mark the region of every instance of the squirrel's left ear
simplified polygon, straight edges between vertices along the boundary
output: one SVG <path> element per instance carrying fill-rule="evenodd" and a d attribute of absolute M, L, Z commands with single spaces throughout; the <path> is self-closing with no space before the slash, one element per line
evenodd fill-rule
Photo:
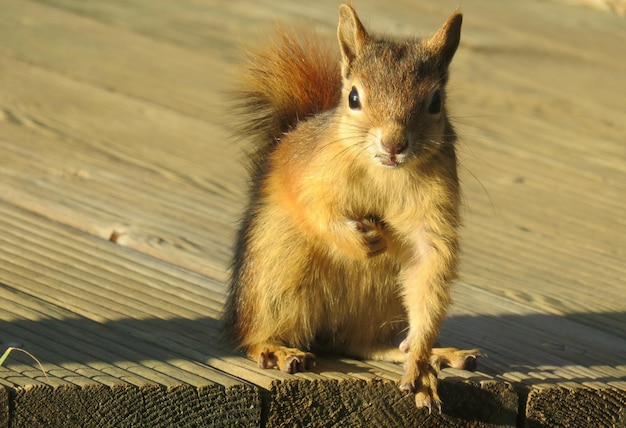
<path fill-rule="evenodd" d="M 460 41 L 460 37 L 462 21 L 462 14 L 455 11 L 444 24 L 427 42 L 427 47 L 441 57 L 440 58 L 444 67 L 447 67 L 450 63 L 455 53 Z"/>
<path fill-rule="evenodd" d="M 354 60 L 360 53 L 362 47 L 369 38 L 368 34 L 358 17 L 357 13 L 352 6 L 346 4 L 342 4 L 339 9 L 338 39 L 342 57 L 341 69 L 343 77 L 347 77 L 351 66 Z"/>

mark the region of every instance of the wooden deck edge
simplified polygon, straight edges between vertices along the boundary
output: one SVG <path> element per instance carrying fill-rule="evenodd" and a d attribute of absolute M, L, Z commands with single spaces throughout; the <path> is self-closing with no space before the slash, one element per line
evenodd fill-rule
<path fill-rule="evenodd" d="M 140 387 L 127 385 L 110 387 L 102 385 L 72 386 L 56 386 L 41 385 L 13 388 L 5 386 L 0 389 L 1 410 L 0 428 L 11 427 L 61 426 L 66 427 L 120 427 L 131 426 L 154 427 L 172 426 L 183 427 L 211 427 L 215 426 L 268 427 L 295 426 L 319 427 L 334 426 L 366 426 L 389 427 L 411 426 L 438 427 L 473 426 L 482 427 L 515 426 L 517 417 L 517 395 L 509 384 L 492 381 L 481 383 L 448 379 L 440 383 L 440 391 L 444 406 L 443 415 L 430 415 L 415 408 L 412 396 L 401 394 L 393 381 L 385 380 L 368 381 L 352 380 L 300 380 L 275 382 L 270 391 L 244 384 L 226 388 L 216 385 L 197 387 L 189 385 L 164 386 L 155 384 Z"/>
<path fill-rule="evenodd" d="M 568 388 L 560 386 L 530 390 L 526 400 L 525 418 L 525 428 L 539 428 L 560 426 L 583 427 L 626 427 L 626 393 L 624 389 L 607 386 L 601 387 L 588 386 L 575 388 Z"/>
<path fill-rule="evenodd" d="M 227 388 L 216 385 L 196 387 L 184 384 L 167 387 L 156 384 L 147 385 L 140 387 L 125 385 L 110 387 L 96 384 L 85 386 L 68 386 L 52 387 L 45 385 L 9 389 L 10 427 L 124 427 L 139 426 L 143 427 L 238 426 L 260 426 L 261 406 L 259 391 L 254 386 L 238 385 Z"/>
<path fill-rule="evenodd" d="M 184 384 L 167 387 L 156 384 L 141 386 L 120 385 L 112 387 L 96 384 L 81 387 L 64 385 L 56 387 L 41 385 L 14 388 L 5 386 L 0 388 L 0 428 L 45 426 L 84 427 L 124 427 L 128 426 L 157 427 L 167 426 L 188 427 L 280 427 L 284 426 L 333 427 L 373 426 L 380 427 L 517 427 L 540 428 L 563 426 L 588 426 L 619 427 L 626 426 L 626 390 L 611 387 L 597 388 L 584 386 L 572 389 L 559 386 L 526 389 L 513 387 L 510 383 L 491 380 L 482 381 L 448 378 L 440 382 L 439 390 L 443 405 L 443 413 L 439 415 L 416 409 L 412 395 L 402 394 L 391 380 L 311 380 L 275 381 L 269 391 L 256 386 L 241 384 L 225 388 L 219 385 L 193 386 Z M 519 417 L 519 408 L 525 415 Z"/>
<path fill-rule="evenodd" d="M 484 427 L 516 426 L 518 407 L 518 395 L 509 383 L 490 381 L 478 382 L 448 378 L 440 382 L 439 390 L 443 405 L 443 413 L 439 415 L 430 414 L 425 410 L 419 410 L 415 407 L 413 395 L 403 394 L 399 391 L 395 382 L 388 380 L 363 381 L 355 380 L 294 381 L 276 382 L 272 388 L 267 427 L 296 426 L 325 427 L 329 426 L 362 427 L 406 427 L 410 426 L 431 427 L 465 427 L 469 426 Z"/>

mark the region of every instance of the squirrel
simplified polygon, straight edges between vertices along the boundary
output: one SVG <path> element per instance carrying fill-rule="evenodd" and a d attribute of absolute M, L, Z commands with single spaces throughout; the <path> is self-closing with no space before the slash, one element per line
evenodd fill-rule
<path fill-rule="evenodd" d="M 254 141 L 251 165 L 250 199 L 240 226 L 232 264 L 231 286 L 224 313 L 225 329 L 229 338 L 262 368 L 277 368 L 290 374 L 312 368 L 316 351 L 405 364 L 399 389 L 415 393 L 416 407 L 442 411 L 437 389 L 437 375 L 442 365 L 475 370 L 479 349 L 432 348 L 449 305 L 451 282 L 456 278 L 459 248 L 460 194 L 455 152 L 456 135 L 446 112 L 446 87 L 449 65 L 459 45 L 462 15 L 456 11 L 432 37 L 398 42 L 368 34 L 352 6 L 344 4 L 339 7 L 338 39 L 339 56 L 312 35 L 297 37 L 284 31 L 274 44 L 250 54 L 235 97 L 241 135 Z"/>

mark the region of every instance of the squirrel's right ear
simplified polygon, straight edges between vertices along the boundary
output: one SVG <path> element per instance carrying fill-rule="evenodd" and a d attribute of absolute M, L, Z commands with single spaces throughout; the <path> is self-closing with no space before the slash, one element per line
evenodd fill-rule
<path fill-rule="evenodd" d="M 355 58 L 359 55 L 363 45 L 370 38 L 352 6 L 345 4 L 341 4 L 339 10 L 338 38 L 342 57 L 342 63 L 341 67 L 343 76 L 347 78 L 351 65 Z"/>
<path fill-rule="evenodd" d="M 444 67 L 447 67 L 451 61 L 455 53 L 460 41 L 460 37 L 462 21 L 462 14 L 457 11 L 455 11 L 447 20 L 441 28 L 429 39 L 427 43 L 430 48 L 441 56 Z"/>

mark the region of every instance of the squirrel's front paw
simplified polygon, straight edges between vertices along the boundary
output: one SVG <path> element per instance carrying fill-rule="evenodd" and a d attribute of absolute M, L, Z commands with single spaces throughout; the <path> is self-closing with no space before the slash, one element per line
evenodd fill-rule
<path fill-rule="evenodd" d="M 399 387 L 401 391 L 415 393 L 415 400 L 417 409 L 428 408 L 429 414 L 433 412 L 433 410 L 437 413 L 441 413 L 441 401 L 437 392 L 437 376 L 436 372 L 428 362 L 421 361 L 411 364 L 407 364 L 406 371 L 400 383 Z"/>
<path fill-rule="evenodd" d="M 366 217 L 362 219 L 352 221 L 353 226 L 360 234 L 365 244 L 366 248 L 367 257 L 373 257 L 384 253 L 387 248 L 387 242 L 384 236 L 383 230 L 384 224 L 383 222 L 373 217 Z"/>

